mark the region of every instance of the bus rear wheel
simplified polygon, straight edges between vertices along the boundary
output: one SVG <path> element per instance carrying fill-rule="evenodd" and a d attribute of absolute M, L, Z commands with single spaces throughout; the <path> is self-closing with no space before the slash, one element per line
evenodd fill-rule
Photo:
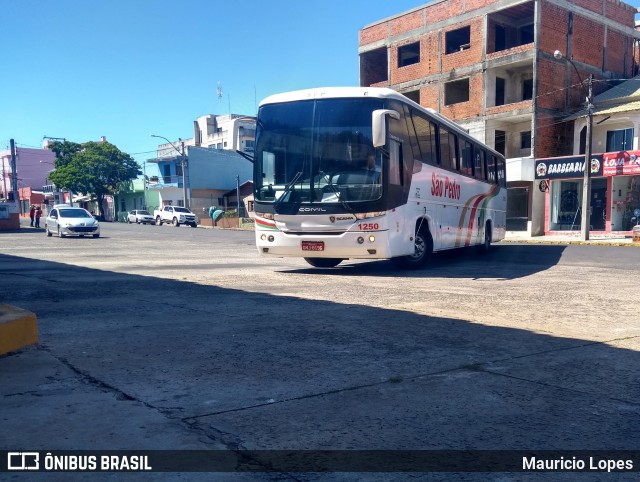
<path fill-rule="evenodd" d="M 489 252 L 491 248 L 492 238 L 492 232 L 491 223 L 487 222 L 485 226 L 484 235 L 484 239 L 482 244 L 478 246 L 479 251 L 481 254 L 485 254 Z"/>
<path fill-rule="evenodd" d="M 409 255 L 400 257 L 392 258 L 392 261 L 398 266 L 404 269 L 420 269 L 430 260 L 433 252 L 433 242 L 432 237 L 428 229 L 422 228 L 415 233 L 415 249 L 413 255 Z"/>
<path fill-rule="evenodd" d="M 331 268 L 336 266 L 341 263 L 342 259 L 338 258 L 304 258 L 307 263 L 314 267 L 321 268 Z"/>

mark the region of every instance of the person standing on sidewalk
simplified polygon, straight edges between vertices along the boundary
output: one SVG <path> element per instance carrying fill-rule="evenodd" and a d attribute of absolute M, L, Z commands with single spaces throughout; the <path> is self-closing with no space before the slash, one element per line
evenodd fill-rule
<path fill-rule="evenodd" d="M 30 222 L 30 226 L 34 228 L 35 205 L 31 205 L 30 212 L 29 211 Z"/>
<path fill-rule="evenodd" d="M 38 228 L 40 227 L 40 218 L 42 214 L 42 211 L 40 206 L 38 206 L 35 211 L 35 227 Z"/>

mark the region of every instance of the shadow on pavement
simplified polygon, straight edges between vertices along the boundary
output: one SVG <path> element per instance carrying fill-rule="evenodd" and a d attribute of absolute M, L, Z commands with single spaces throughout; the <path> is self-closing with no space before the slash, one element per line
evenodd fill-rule
<path fill-rule="evenodd" d="M 522 329 L 488 326 L 459 319 L 438 318 L 404 311 L 264 294 L 150 277 L 129 275 L 10 256 L 0 255 L 0 274 L 4 281 L 2 299 L 38 314 L 42 347 L 0 358 L 1 448 L 50 449 L 240 448 L 251 449 L 637 449 L 640 445 L 638 365 L 640 357 L 631 339 L 618 345 L 551 336 Z M 512 246 L 499 247 L 484 262 L 454 255 L 439 256 L 431 270 L 445 270 L 455 263 L 469 263 L 468 273 L 480 276 L 521 276 L 549 267 L 562 252 L 562 246 L 526 247 L 532 255 L 521 268 L 507 269 Z M 382 276 L 392 271 L 380 262 L 341 268 L 337 273 Z M 429 277 L 429 271 L 412 276 Z"/>
<path fill-rule="evenodd" d="M 401 275 L 408 278 L 452 277 L 473 278 L 493 278 L 512 279 L 529 276 L 548 269 L 558 263 L 566 247 L 559 245 L 531 245 L 499 244 L 493 246 L 489 254 L 479 254 L 476 250 L 465 248 L 438 252 L 434 254 L 429 264 L 420 270 L 404 270 L 397 267 L 393 262 L 388 260 L 370 261 L 350 264 L 346 262 L 334 268 L 321 269 L 311 267 L 286 271 L 290 273 L 350 276 L 373 276 L 380 277 Z M 455 266 L 455 271 L 450 270 Z"/>

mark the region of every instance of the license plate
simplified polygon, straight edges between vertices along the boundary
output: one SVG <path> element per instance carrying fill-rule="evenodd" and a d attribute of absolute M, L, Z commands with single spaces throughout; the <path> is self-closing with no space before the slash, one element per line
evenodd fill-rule
<path fill-rule="evenodd" d="M 322 241 L 302 241 L 302 250 L 305 251 L 324 251 L 324 242 Z"/>

